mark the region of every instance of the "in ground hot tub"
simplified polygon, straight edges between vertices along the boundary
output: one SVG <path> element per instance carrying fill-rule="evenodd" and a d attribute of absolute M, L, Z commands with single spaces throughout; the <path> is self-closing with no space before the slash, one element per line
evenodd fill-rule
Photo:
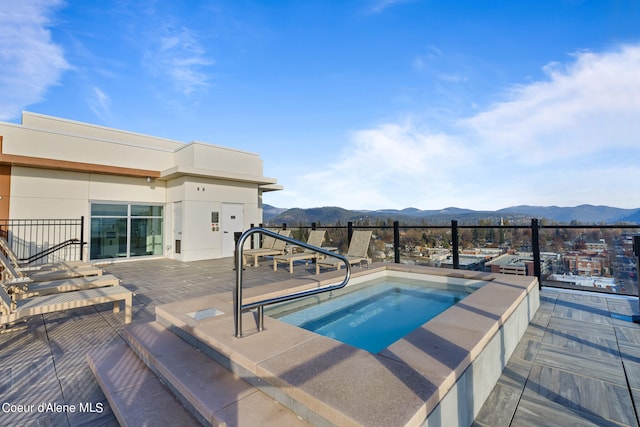
<path fill-rule="evenodd" d="M 264 311 L 267 315 L 285 322 L 337 340 L 373 353 L 377 353 L 462 300 L 486 283 L 485 281 L 437 276 L 428 278 L 423 275 L 415 273 L 407 273 L 387 274 L 385 271 L 354 278 L 345 288 L 318 296 L 309 297 L 269 307 Z"/>
<path fill-rule="evenodd" d="M 234 337 L 233 330 L 232 292 L 225 292 L 187 302 L 178 302 L 155 308 L 158 319 L 228 368 L 313 424 L 320 426 L 469 426 L 493 388 L 539 306 L 539 288 L 535 277 L 507 275 L 392 264 L 375 264 L 368 269 L 355 269 L 345 292 L 380 281 L 407 281 L 448 291 L 464 289 L 466 295 L 431 319 L 400 333 L 400 337 L 369 351 L 271 317 L 265 319 L 263 332 L 253 329 L 255 312 L 243 312 L 245 329 L 243 338 Z M 315 276 L 295 278 L 245 289 L 245 301 L 339 283 L 341 278 L 335 271 Z M 189 316 L 193 311 L 217 309 L 224 314 L 209 317 Z M 366 316 L 354 321 L 353 329 L 359 331 L 366 320 Z M 335 293 L 315 295 L 316 301 L 335 298 Z M 375 309 L 363 310 L 370 316 Z"/>

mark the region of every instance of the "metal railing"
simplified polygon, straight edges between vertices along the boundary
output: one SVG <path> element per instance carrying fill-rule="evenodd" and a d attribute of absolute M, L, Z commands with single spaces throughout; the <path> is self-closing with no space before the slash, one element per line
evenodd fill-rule
<path fill-rule="evenodd" d="M 242 338 L 242 312 L 256 307 L 258 311 L 258 332 L 264 330 L 264 306 L 301 298 L 335 290 L 342 288 L 348 283 L 351 275 L 351 266 L 348 259 L 341 255 L 335 253 L 277 233 L 263 228 L 255 227 L 243 233 L 238 239 L 236 246 L 236 257 L 235 261 L 236 279 L 236 286 L 234 292 L 234 313 L 235 337 Z M 336 285 L 330 285 L 319 288 L 288 294 L 271 297 L 245 304 L 243 304 L 242 289 L 243 253 L 244 244 L 247 238 L 255 233 L 258 233 L 284 241 L 290 244 L 314 251 L 323 255 L 339 259 L 345 264 L 346 270 L 346 274 L 344 280 Z"/>
<path fill-rule="evenodd" d="M 84 217 L 72 219 L 0 219 L 0 237 L 6 240 L 9 246 L 20 260 L 33 264 L 41 264 L 64 261 L 84 260 Z"/>
<path fill-rule="evenodd" d="M 326 230 L 332 246 L 344 247 L 355 229 L 365 229 L 374 230 L 374 238 L 371 243 L 372 252 L 385 246 L 385 259 L 397 263 L 413 263 L 429 266 L 488 271 L 491 263 L 483 261 L 476 265 L 470 260 L 474 256 L 466 254 L 468 248 L 491 247 L 503 254 L 514 253 L 521 255 L 529 254 L 531 259 L 523 260 L 523 265 L 517 273 L 537 276 L 540 285 L 598 292 L 607 292 L 638 296 L 638 277 L 631 261 L 629 236 L 640 233 L 640 224 L 551 224 L 535 218 L 512 224 L 478 224 L 460 223 L 453 219 L 448 225 L 444 223 L 413 225 L 402 225 L 397 221 L 377 222 L 367 221 L 349 222 L 345 225 L 292 225 L 284 223 L 276 227 L 290 229 L 294 235 L 304 236 L 307 230 L 321 228 Z M 581 252 L 580 243 L 584 246 L 600 239 L 606 239 L 607 249 L 604 256 L 608 258 L 603 265 L 608 264 L 600 273 L 594 271 L 593 276 L 607 277 L 616 282 L 613 290 L 559 282 L 550 274 L 574 273 L 574 277 L 585 275 L 584 271 L 572 271 L 568 259 L 569 252 Z M 446 260 L 434 262 L 435 256 L 429 260 L 421 256 L 413 256 L 407 246 L 422 245 L 426 249 L 428 240 L 431 253 L 447 252 Z M 418 232 L 423 235 L 421 240 L 414 237 Z M 625 263 L 620 263 L 615 259 L 623 257 Z"/>

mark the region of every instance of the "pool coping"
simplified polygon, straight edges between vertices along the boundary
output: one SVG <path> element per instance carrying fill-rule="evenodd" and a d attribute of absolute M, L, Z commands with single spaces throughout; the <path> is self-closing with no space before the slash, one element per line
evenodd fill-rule
<path fill-rule="evenodd" d="M 194 344 L 202 343 L 211 356 L 317 425 L 427 425 L 445 420 L 463 425 L 477 414 L 539 305 L 538 286 L 536 277 L 507 275 L 394 264 L 385 264 L 364 270 L 355 270 L 352 278 L 381 271 L 417 273 L 465 279 L 486 280 L 486 284 L 460 302 L 376 355 L 270 318 L 265 319 L 265 331 L 257 333 L 253 313 L 244 313 L 245 338 L 234 337 L 232 292 L 224 292 L 208 297 L 173 303 L 157 307 L 157 319 Z M 245 300 L 269 293 L 334 283 L 338 275 L 293 279 L 245 290 Z M 209 309 L 220 310 L 223 314 L 198 320 L 186 314 Z"/>

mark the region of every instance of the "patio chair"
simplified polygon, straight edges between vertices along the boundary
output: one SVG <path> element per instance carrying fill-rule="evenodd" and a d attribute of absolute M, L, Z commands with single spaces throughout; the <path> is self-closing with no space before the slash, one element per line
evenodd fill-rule
<path fill-rule="evenodd" d="M 73 291 L 105 287 L 116 286 L 120 284 L 120 279 L 113 275 L 103 275 L 86 277 L 68 278 L 50 281 L 36 281 L 28 277 L 20 277 L 13 267 L 0 251 L 0 264 L 3 268 L 3 273 L 4 279 L 0 281 L 0 287 L 10 294 L 12 299 L 16 301 L 35 296 L 41 296 Z"/>
<path fill-rule="evenodd" d="M 270 250 L 272 250 L 276 240 L 273 236 L 264 236 L 262 240 L 260 248 L 251 249 L 247 249 L 243 250 L 243 265 L 247 265 L 247 257 L 253 256 L 256 254 Z M 274 229 L 269 231 L 275 231 Z"/>
<path fill-rule="evenodd" d="M 278 263 L 289 263 L 289 272 L 293 274 L 293 266 L 295 261 L 304 260 L 307 267 L 309 260 L 318 258 L 319 254 L 313 250 L 305 248 L 302 252 L 288 254 L 276 255 L 273 256 L 273 268 L 275 272 L 277 269 Z M 321 247 L 325 236 L 325 230 L 311 230 L 306 243 L 316 247 Z"/>
<path fill-rule="evenodd" d="M 368 257 L 368 249 L 372 234 L 372 230 L 354 230 L 346 256 L 350 265 L 359 264 L 363 262 L 370 263 L 370 259 Z M 316 275 L 320 272 L 320 267 L 329 268 L 335 268 L 340 269 L 343 261 L 336 258 L 329 257 L 316 261 Z"/>
<path fill-rule="evenodd" d="M 270 248 L 266 248 L 251 250 L 243 251 L 243 258 L 248 251 L 248 255 L 253 257 L 253 266 L 258 268 L 258 258 L 260 257 L 276 255 L 285 254 L 286 242 L 283 240 L 272 238 L 274 240 L 273 244 Z M 291 230 L 281 230 L 277 233 L 283 236 L 288 237 L 290 236 Z M 265 241 L 266 239 L 271 236 L 266 236 Z"/>
<path fill-rule="evenodd" d="M 24 299 L 36 296 L 41 296 L 74 291 L 116 286 L 120 285 L 120 279 L 113 275 L 107 275 L 73 278 L 52 281 L 38 282 L 8 282 L 4 281 L 0 282 L 0 287 L 3 287 L 9 294 L 14 301 L 18 301 Z"/>
<path fill-rule="evenodd" d="M 113 303 L 113 312 L 118 314 L 124 304 L 125 318 L 125 323 L 131 323 L 132 317 L 132 292 L 122 286 L 115 286 L 103 288 L 75 291 L 43 296 L 38 296 L 17 301 L 13 301 L 4 288 L 0 285 L 0 326 L 5 326 L 18 320 L 36 315 L 49 313 L 106 303 Z"/>
<path fill-rule="evenodd" d="M 103 270 L 92 266 L 88 267 L 79 266 L 75 267 L 71 266 L 67 269 L 47 270 L 18 270 L 4 254 L 1 250 L 0 252 L 0 267 L 2 270 L 1 274 L 4 281 L 16 282 L 17 281 L 47 281 L 78 277 L 99 276 L 103 274 Z"/>
<path fill-rule="evenodd" d="M 0 248 L 11 262 L 16 270 L 32 271 L 61 270 L 80 267 L 95 268 L 93 265 L 84 261 L 77 260 L 71 261 L 62 261 L 54 263 L 50 263 L 37 265 L 29 265 L 19 260 L 17 255 L 13 250 L 9 244 L 4 238 L 0 237 Z"/>

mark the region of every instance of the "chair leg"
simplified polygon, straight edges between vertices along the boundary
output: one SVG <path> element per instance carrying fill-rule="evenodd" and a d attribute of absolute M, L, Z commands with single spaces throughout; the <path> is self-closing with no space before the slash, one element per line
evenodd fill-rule
<path fill-rule="evenodd" d="M 132 322 L 132 294 L 128 294 L 126 298 L 124 302 L 123 302 L 125 306 L 125 323 L 128 324 Z"/>

